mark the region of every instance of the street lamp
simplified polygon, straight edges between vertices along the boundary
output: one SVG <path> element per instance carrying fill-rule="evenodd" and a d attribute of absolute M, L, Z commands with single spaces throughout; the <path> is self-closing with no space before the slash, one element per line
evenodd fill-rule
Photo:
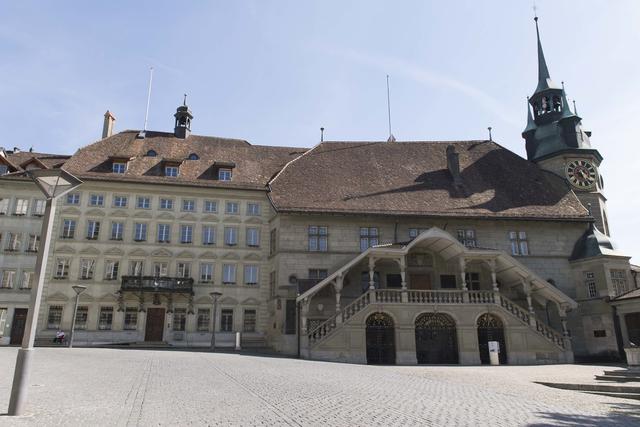
<path fill-rule="evenodd" d="M 215 336 L 216 326 L 217 302 L 219 298 L 223 294 L 220 292 L 215 291 L 210 293 L 211 298 L 212 296 L 213 302 L 213 313 L 212 334 L 210 347 L 211 351 L 215 351 Z"/>
<path fill-rule="evenodd" d="M 78 307 L 79 299 L 80 294 L 85 291 L 88 287 L 81 285 L 74 285 L 72 287 L 76 294 L 75 304 L 74 309 L 71 329 L 69 343 L 69 348 L 73 348 L 73 342 L 77 311 Z"/>
<path fill-rule="evenodd" d="M 35 269 L 35 273 L 37 277 L 36 286 L 32 289 L 26 324 L 25 332 L 22 343 L 22 347 L 18 350 L 9 404 L 8 415 L 22 415 L 24 411 L 29 383 L 30 368 L 37 326 L 38 317 L 45 279 L 45 272 L 53 227 L 57 199 L 71 191 L 83 182 L 62 169 L 42 169 L 38 170 L 25 171 L 26 175 L 33 180 L 37 187 L 42 191 L 46 198 L 46 203 L 41 232 L 41 246 L 38 252 Z"/>

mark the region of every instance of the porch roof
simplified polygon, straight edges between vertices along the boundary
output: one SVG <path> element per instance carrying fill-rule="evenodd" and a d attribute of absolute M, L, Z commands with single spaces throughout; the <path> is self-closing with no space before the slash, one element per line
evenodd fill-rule
<path fill-rule="evenodd" d="M 393 244 L 379 245 L 369 248 L 354 258 L 330 275 L 296 298 L 298 302 L 311 297 L 365 259 L 370 257 L 378 259 L 403 257 L 415 248 L 423 248 L 438 254 L 447 261 L 457 258 L 462 258 L 467 261 L 480 261 L 495 262 L 495 272 L 504 284 L 508 286 L 525 281 L 530 285 L 532 293 L 540 295 L 559 304 L 572 308 L 577 308 L 577 303 L 557 288 L 541 278 L 534 272 L 514 258 L 503 251 L 494 249 L 474 248 L 467 248 L 449 233 L 436 227 L 432 227 L 406 244 Z"/>

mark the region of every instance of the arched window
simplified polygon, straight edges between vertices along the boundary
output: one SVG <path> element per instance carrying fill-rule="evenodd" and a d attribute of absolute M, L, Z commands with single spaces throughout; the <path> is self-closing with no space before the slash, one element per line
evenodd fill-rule
<path fill-rule="evenodd" d="M 534 111 L 534 113 L 536 117 L 540 115 L 541 113 L 540 106 L 536 101 L 533 105 Z"/>
<path fill-rule="evenodd" d="M 545 113 L 549 112 L 551 107 L 549 101 L 549 97 L 546 96 L 542 98 L 542 107 L 543 113 Z"/>
<path fill-rule="evenodd" d="M 157 156 L 157 152 L 153 150 L 149 150 L 146 154 L 146 156 L 151 157 L 155 157 Z"/>
<path fill-rule="evenodd" d="M 199 158 L 199 156 L 195 153 L 191 153 L 188 157 L 189 160 L 198 160 Z"/>
<path fill-rule="evenodd" d="M 561 100 L 559 96 L 554 96 L 553 99 L 553 111 L 556 112 L 561 112 L 562 108 L 562 105 Z"/>

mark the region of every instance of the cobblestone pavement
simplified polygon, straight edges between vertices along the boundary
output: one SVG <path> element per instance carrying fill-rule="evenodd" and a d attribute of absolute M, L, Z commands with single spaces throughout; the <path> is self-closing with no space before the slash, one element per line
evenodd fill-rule
<path fill-rule="evenodd" d="M 519 425 L 604 426 L 640 425 L 640 402 L 549 388 L 531 382 L 535 380 L 584 382 L 603 370 L 602 366 L 557 365 L 553 366 L 475 367 L 450 366 L 430 367 L 378 367 L 229 354 L 184 351 L 38 348 L 35 352 L 27 415 L 22 417 L 0 416 L 0 425 L 216 425 L 373 426 L 377 425 L 426 426 L 515 426 Z M 17 348 L 0 348 L 0 412 L 6 412 Z"/>

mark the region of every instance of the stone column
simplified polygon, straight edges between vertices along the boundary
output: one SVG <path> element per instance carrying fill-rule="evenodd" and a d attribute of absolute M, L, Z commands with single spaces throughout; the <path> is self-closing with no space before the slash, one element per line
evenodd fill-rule
<path fill-rule="evenodd" d="M 307 319 L 309 310 L 310 302 L 310 298 L 305 298 L 301 303 L 300 317 L 301 321 L 301 327 L 300 327 L 302 336 L 307 334 Z"/>
<path fill-rule="evenodd" d="M 492 288 L 494 292 L 498 292 L 499 291 L 497 281 L 496 267 L 496 263 L 495 259 L 492 259 L 488 261 L 491 276 L 492 284 Z"/>
<path fill-rule="evenodd" d="M 564 337 L 568 337 L 569 336 L 569 332 L 567 326 L 567 317 L 568 305 L 563 303 L 558 303 L 557 306 L 558 306 L 558 310 L 561 322 L 562 332 Z"/>
<path fill-rule="evenodd" d="M 336 277 L 333 283 L 334 288 L 335 292 L 336 304 L 335 310 L 336 316 L 336 323 L 342 323 L 342 316 L 340 315 L 341 309 L 341 292 L 343 288 L 343 282 L 344 278 L 341 274 Z"/>
<path fill-rule="evenodd" d="M 468 290 L 466 282 L 466 262 L 465 258 L 461 256 L 459 259 L 459 266 L 461 282 L 461 288 L 464 292 Z"/>
<path fill-rule="evenodd" d="M 370 277 L 369 284 L 369 290 L 375 290 L 374 270 L 375 266 L 375 258 L 370 256 L 369 259 L 369 279 Z"/>
<path fill-rule="evenodd" d="M 523 279 L 521 281 L 526 298 L 527 304 L 528 309 L 530 316 L 529 322 L 531 326 L 535 326 L 534 311 L 532 303 L 531 291 L 531 287 L 529 282 L 530 281 Z"/>
<path fill-rule="evenodd" d="M 403 255 L 398 261 L 399 262 L 401 279 L 401 283 L 402 293 L 401 297 L 403 303 L 408 303 L 408 297 L 406 277 L 406 256 Z"/>

